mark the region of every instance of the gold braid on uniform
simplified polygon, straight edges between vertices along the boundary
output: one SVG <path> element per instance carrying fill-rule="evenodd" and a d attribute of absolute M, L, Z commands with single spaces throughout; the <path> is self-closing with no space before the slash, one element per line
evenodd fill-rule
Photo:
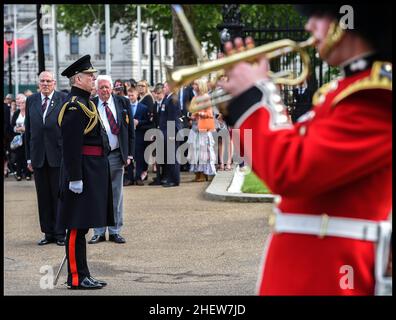
<path fill-rule="evenodd" d="M 389 62 L 376 61 L 372 66 L 372 70 L 369 76 L 359 80 L 355 82 L 351 85 L 346 88 L 335 97 L 332 103 L 332 106 L 336 105 L 340 101 L 344 99 L 354 93 L 358 91 L 370 89 L 381 89 L 388 90 L 392 91 L 392 64 Z"/>
<path fill-rule="evenodd" d="M 332 108 L 333 107 L 342 100 L 356 92 L 363 90 L 374 89 L 381 89 L 388 90 L 392 91 L 392 65 L 390 62 L 376 61 L 373 65 L 370 73 L 367 77 L 360 79 L 346 87 L 335 96 L 331 104 Z M 318 89 L 313 96 L 312 101 L 312 105 L 319 105 L 323 103 L 325 97 L 333 88 L 334 83 L 338 80 L 333 80 Z"/>
<path fill-rule="evenodd" d="M 76 100 L 77 96 L 73 96 L 71 100 L 67 102 L 63 105 L 58 117 L 58 125 L 61 126 L 61 125 L 65 111 L 70 102 L 76 102 L 81 108 L 85 114 L 89 119 L 89 121 L 85 129 L 84 130 L 84 134 L 86 134 L 90 132 L 96 125 L 98 121 L 98 112 L 97 112 L 95 104 L 91 101 L 89 99 L 89 104 L 90 108 L 89 108 L 82 103 L 80 101 Z"/>

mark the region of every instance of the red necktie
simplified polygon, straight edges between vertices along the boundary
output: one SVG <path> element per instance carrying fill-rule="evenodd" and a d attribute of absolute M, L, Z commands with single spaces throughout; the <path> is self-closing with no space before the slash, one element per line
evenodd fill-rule
<path fill-rule="evenodd" d="M 104 102 L 103 105 L 105 109 L 106 113 L 109 123 L 112 134 L 117 135 L 118 135 L 120 130 L 110 109 L 108 106 L 107 102 Z"/>
<path fill-rule="evenodd" d="M 42 109 L 43 115 L 47 107 L 47 102 L 49 98 L 47 97 L 49 96 L 45 96 L 44 103 L 42 105 Z"/>

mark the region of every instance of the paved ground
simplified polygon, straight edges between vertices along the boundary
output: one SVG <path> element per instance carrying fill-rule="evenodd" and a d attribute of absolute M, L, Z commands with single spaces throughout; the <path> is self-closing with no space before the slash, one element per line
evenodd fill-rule
<path fill-rule="evenodd" d="M 64 254 L 64 247 L 59 247 L 54 244 L 41 247 L 36 244 L 42 236 L 39 227 L 34 181 L 16 182 L 12 176 L 4 180 L 4 295 L 11 295 L 209 295 L 254 295 L 263 245 L 268 233 L 267 217 L 270 212 L 272 203 L 244 203 L 211 201 L 204 198 L 204 191 L 209 183 L 193 183 L 191 174 L 183 173 L 181 186 L 177 188 L 163 188 L 159 186 L 129 186 L 124 189 L 124 226 L 122 234 L 127 240 L 126 244 L 116 244 L 108 242 L 88 246 L 88 261 L 91 272 L 94 276 L 108 281 L 109 285 L 102 290 L 90 291 L 70 291 L 62 284 L 66 279 L 64 270 L 61 276 L 58 286 L 53 289 L 40 289 L 40 281 L 44 275 L 40 273 L 40 268 L 47 265 L 53 266 L 55 273 Z M 91 231 L 87 238 L 91 237 Z"/>

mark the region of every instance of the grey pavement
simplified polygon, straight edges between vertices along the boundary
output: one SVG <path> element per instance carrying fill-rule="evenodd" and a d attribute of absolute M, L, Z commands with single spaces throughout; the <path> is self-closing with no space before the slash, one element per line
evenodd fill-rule
<path fill-rule="evenodd" d="M 205 193 L 210 183 L 206 182 L 202 183 L 191 182 L 193 175 L 189 173 L 182 173 L 181 186 L 174 188 L 164 188 L 160 186 L 129 186 L 124 188 L 124 224 L 121 234 L 126 240 L 127 244 L 116 244 L 108 241 L 92 245 L 87 244 L 88 265 L 93 276 L 108 282 L 108 286 L 101 290 L 87 291 L 70 291 L 63 284 L 66 279 L 65 269 L 61 274 L 58 285 L 52 289 L 40 288 L 40 282 L 45 285 L 51 267 L 55 273 L 64 254 L 64 248 L 53 244 L 42 246 L 36 244 L 42 236 L 39 226 L 35 188 L 33 180 L 17 182 L 12 176 L 4 180 L 4 295 L 192 295 L 255 295 L 264 243 L 269 233 L 267 219 L 272 207 L 271 203 L 259 203 L 212 201 L 207 199 Z M 221 178 L 225 179 L 220 173 L 211 185 L 218 188 Z M 92 236 L 91 229 L 86 240 Z"/>

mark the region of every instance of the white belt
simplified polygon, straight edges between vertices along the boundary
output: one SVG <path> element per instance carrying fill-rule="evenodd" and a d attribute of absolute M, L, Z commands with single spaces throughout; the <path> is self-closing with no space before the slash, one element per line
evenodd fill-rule
<path fill-rule="evenodd" d="M 292 233 L 316 235 L 322 238 L 325 236 L 334 236 L 362 240 L 377 242 L 379 238 L 379 222 L 368 220 L 350 218 L 330 217 L 325 214 L 319 216 L 303 214 L 298 214 L 282 213 L 279 209 L 275 208 L 275 216 L 274 231 L 278 233 Z"/>

